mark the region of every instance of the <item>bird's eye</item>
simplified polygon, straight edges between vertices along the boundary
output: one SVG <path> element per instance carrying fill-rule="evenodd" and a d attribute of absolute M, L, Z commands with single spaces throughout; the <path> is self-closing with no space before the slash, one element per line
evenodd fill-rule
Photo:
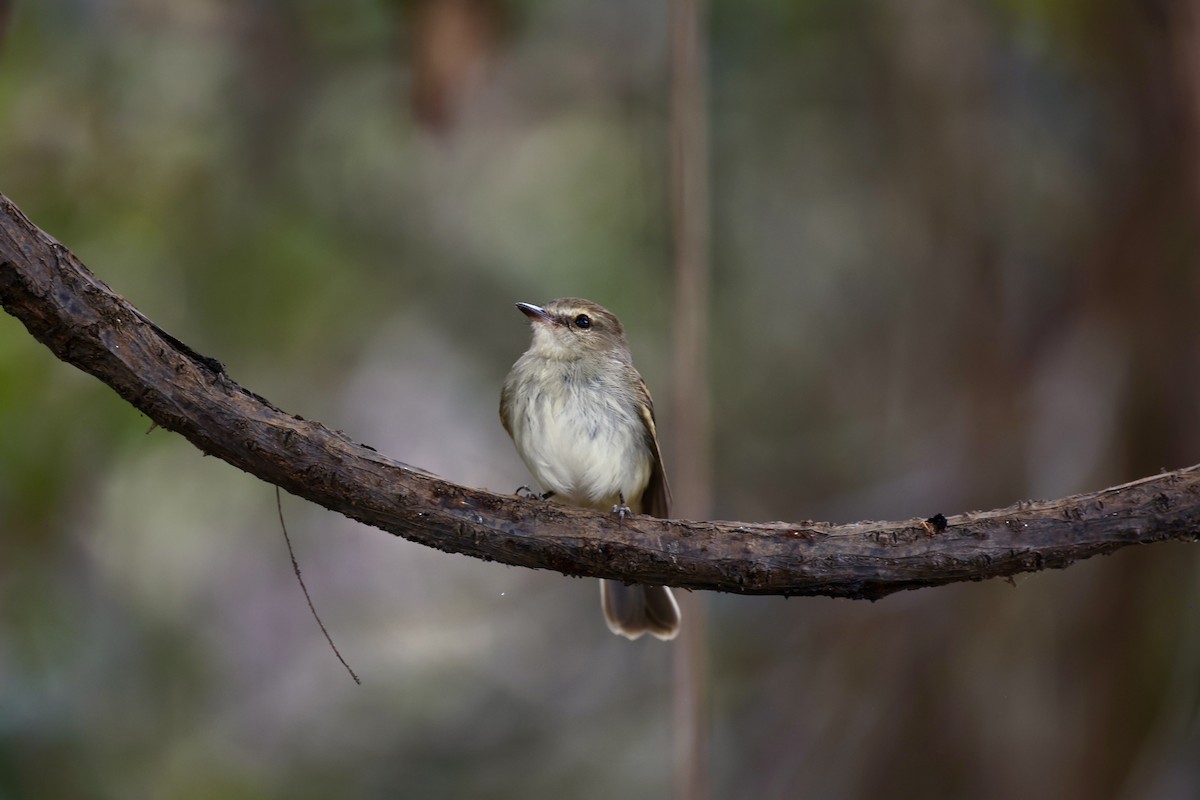
<path fill-rule="evenodd" d="M 584 329 L 590 328 L 592 324 L 590 317 L 585 314 L 579 314 L 574 320 L 574 324 L 577 328 Z"/>

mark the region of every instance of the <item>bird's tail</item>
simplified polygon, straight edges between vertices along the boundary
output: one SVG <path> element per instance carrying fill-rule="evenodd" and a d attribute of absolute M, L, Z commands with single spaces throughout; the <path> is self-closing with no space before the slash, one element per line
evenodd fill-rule
<path fill-rule="evenodd" d="M 618 581 L 601 580 L 601 595 L 603 612 L 608 626 L 613 633 L 624 636 L 632 640 L 647 632 L 660 640 L 671 640 L 678 634 L 680 625 L 680 613 L 679 608 L 669 588 L 660 586 L 626 585 Z"/>

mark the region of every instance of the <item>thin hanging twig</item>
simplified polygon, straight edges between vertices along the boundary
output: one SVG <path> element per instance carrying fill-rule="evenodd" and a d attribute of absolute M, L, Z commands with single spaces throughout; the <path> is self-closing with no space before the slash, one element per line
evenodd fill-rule
<path fill-rule="evenodd" d="M 280 489 L 276 485 L 275 493 L 280 524 L 296 578 L 302 590 L 311 612 L 327 642 L 339 660 L 353 679 L 360 686 L 362 682 L 344 658 L 336 646 L 318 614 L 302 576 L 286 526 L 282 510 Z"/>

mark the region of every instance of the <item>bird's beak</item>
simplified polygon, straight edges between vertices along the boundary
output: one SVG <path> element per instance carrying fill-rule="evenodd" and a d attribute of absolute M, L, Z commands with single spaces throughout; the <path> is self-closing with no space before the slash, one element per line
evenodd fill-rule
<path fill-rule="evenodd" d="M 536 305 L 522 302 L 517 302 L 515 305 L 520 311 L 535 322 L 540 321 L 550 322 L 550 318 L 547 312 L 542 308 Z"/>

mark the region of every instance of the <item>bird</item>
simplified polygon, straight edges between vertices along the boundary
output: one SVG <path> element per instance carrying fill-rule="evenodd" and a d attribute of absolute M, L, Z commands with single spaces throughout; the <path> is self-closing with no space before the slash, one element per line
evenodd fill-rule
<path fill-rule="evenodd" d="M 623 519 L 629 513 L 669 518 L 671 496 L 658 442 L 652 397 L 634 365 L 622 325 L 612 311 L 582 298 L 559 298 L 540 306 L 523 302 L 514 304 L 530 321 L 532 333 L 529 349 L 515 362 L 502 387 L 499 415 L 521 458 L 544 492 L 540 497 L 583 508 L 613 511 Z M 635 585 L 605 579 L 601 581 L 601 604 L 607 626 L 613 633 L 634 640 L 646 633 L 661 640 L 671 640 L 679 633 L 681 618 L 678 604 L 668 587 Z"/>

